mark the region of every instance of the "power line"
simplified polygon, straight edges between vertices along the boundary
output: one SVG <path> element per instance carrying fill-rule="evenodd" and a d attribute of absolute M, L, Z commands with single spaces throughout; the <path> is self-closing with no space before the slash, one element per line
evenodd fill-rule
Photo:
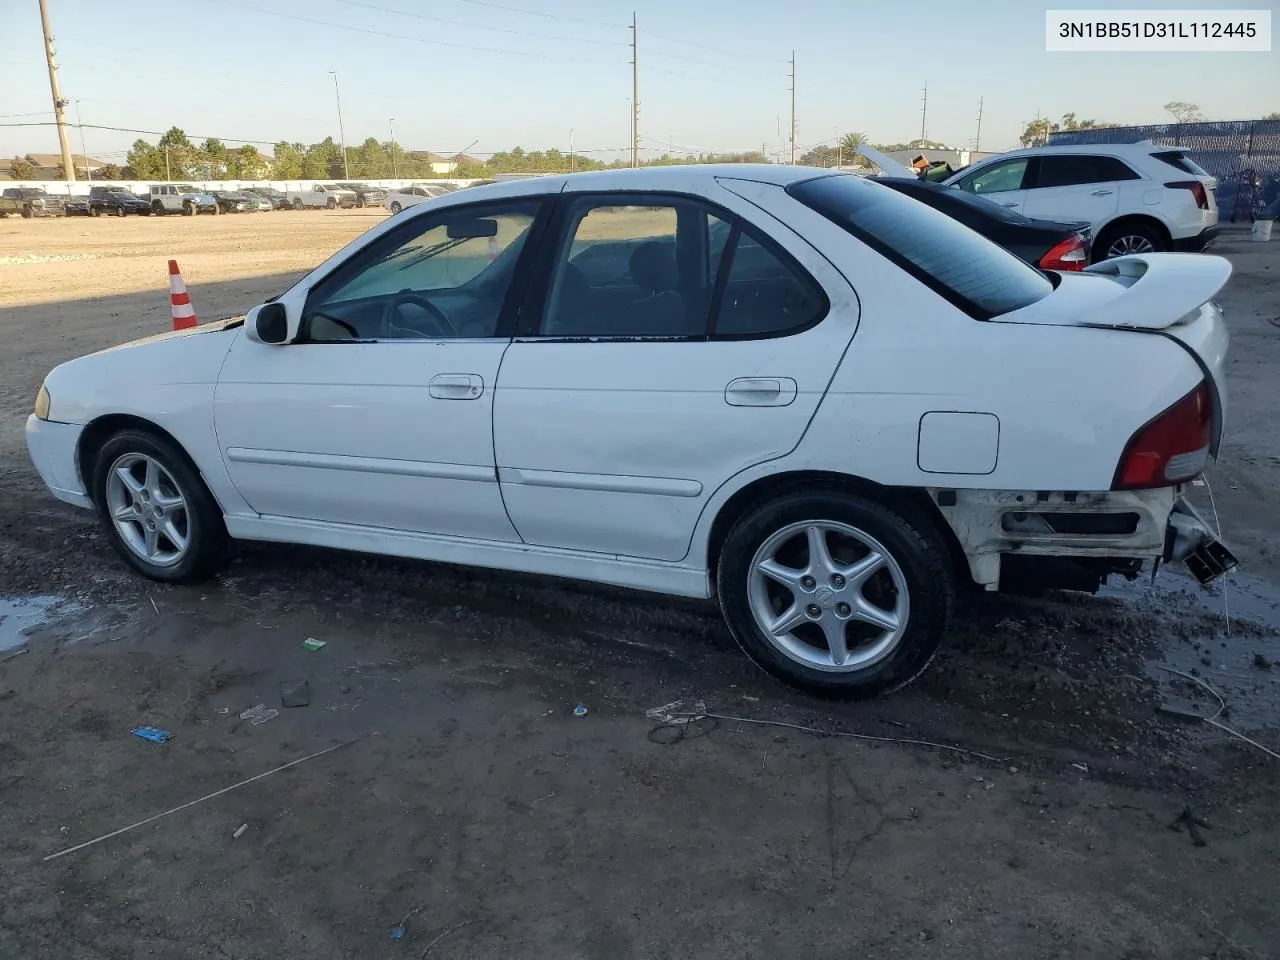
<path fill-rule="evenodd" d="M 259 8 L 227 0 L 206 0 L 206 2 L 240 9 L 260 14 L 357 33 L 404 41 L 510 56 L 517 56 L 548 60 L 614 65 L 616 61 L 537 53 L 479 46 L 426 38 L 345 25 L 323 20 Z"/>
<path fill-rule="evenodd" d="M 736 57 L 743 56 L 743 54 L 728 50 L 723 48 L 671 36 L 646 29 L 641 31 L 652 36 L 667 40 L 671 42 L 679 43 Z"/>
<path fill-rule="evenodd" d="M 460 0 L 464 2 L 483 7 L 568 22 L 574 22 L 625 30 L 628 25 L 554 14 L 502 5 L 484 0 Z"/>
<path fill-rule="evenodd" d="M 574 42 L 610 46 L 626 46 L 625 42 L 618 40 L 605 40 L 590 38 L 576 38 L 474 23 L 391 8 L 363 2 L 359 0 L 338 0 L 338 2 L 365 9 L 427 21 L 440 22 L 473 29 L 486 30 L 502 33 L 568 42 Z"/>

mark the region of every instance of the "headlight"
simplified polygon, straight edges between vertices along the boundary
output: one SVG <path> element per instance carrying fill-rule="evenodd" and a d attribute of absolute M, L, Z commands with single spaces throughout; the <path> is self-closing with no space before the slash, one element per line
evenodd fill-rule
<path fill-rule="evenodd" d="M 48 420 L 50 416 L 51 398 L 47 388 L 42 384 L 36 398 L 34 408 L 34 413 L 39 419 Z"/>

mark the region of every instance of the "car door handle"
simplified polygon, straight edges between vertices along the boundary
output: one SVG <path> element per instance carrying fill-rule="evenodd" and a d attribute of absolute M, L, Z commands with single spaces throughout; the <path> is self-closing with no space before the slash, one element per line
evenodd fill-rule
<path fill-rule="evenodd" d="M 432 397 L 440 399 L 477 399 L 483 394 L 483 378 L 477 375 L 467 374 L 439 374 L 432 377 L 429 382 L 429 392 Z"/>
<path fill-rule="evenodd" d="M 1015 207 L 1019 205 L 1019 202 L 1015 201 L 1016 202 L 1002 202 L 1001 206 L 1008 207 Z"/>
<path fill-rule="evenodd" d="M 1091 196 L 1104 196 L 1111 195 L 1114 190 L 1106 189 L 1101 190 L 1097 190 L 1092 192 Z"/>
<path fill-rule="evenodd" d="M 725 400 L 729 405 L 740 406 L 786 406 L 794 400 L 797 394 L 797 383 L 791 378 L 739 378 L 730 382 L 725 388 Z"/>

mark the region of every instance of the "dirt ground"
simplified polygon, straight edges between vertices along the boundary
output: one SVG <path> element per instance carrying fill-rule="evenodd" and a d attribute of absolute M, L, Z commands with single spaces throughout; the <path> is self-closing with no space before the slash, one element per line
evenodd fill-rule
<path fill-rule="evenodd" d="M 1280 335 L 1280 244 L 1251 244 L 1237 233 L 1218 246 L 1237 270 L 1222 300 L 1233 335 L 1228 440 L 1208 479 L 1223 529 L 1245 564 L 1226 589 L 1208 596 L 1174 572 L 1086 595 L 971 600 L 930 673 L 902 694 L 870 704 L 823 704 L 776 685 L 747 664 L 710 606 L 533 578 L 284 547 L 244 545 L 222 579 L 199 588 L 161 588 L 124 572 L 88 515 L 52 501 L 25 457 L 22 425 L 44 372 L 59 361 L 168 327 L 165 260 L 178 258 L 202 320 L 244 312 L 379 219 L 356 210 L 194 218 L 0 221 L 0 835 L 0 958 L 611 958 L 922 957 L 1279 958 L 1280 761 L 1218 729 L 1159 713 L 1161 703 L 1216 710 L 1211 697 L 1160 668 L 1197 672 L 1227 697 L 1222 723 L 1280 750 L 1280 653 L 1280 431 L 1275 414 Z M 353 738 L 344 746 L 63 857 L 44 858 Z M 678 699 L 722 717 L 658 730 L 644 711 Z M 1208 824 L 1202 848 L 1170 824 L 1187 805 Z M 281 682 L 308 681 L 310 706 L 281 707 Z M 170 742 L 154 745 L 129 733 L 139 723 L 172 731 Z M 280 714 L 257 726 L 238 715 L 260 702 Z M 981 755 L 874 738 L 927 740 Z M 809 726 L 829 736 L 727 717 Z"/>

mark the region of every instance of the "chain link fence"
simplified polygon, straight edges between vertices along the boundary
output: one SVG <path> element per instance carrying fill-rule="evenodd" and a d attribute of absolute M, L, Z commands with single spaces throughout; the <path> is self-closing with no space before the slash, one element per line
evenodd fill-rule
<path fill-rule="evenodd" d="M 1159 145 L 1182 148 L 1190 159 L 1220 181 L 1215 194 L 1222 222 L 1235 222 L 1280 218 L 1280 120 L 1256 120 L 1160 124 L 1057 132 L 1050 135 L 1049 144 L 1053 146 L 1110 143 L 1130 143 L 1150 139 Z"/>

